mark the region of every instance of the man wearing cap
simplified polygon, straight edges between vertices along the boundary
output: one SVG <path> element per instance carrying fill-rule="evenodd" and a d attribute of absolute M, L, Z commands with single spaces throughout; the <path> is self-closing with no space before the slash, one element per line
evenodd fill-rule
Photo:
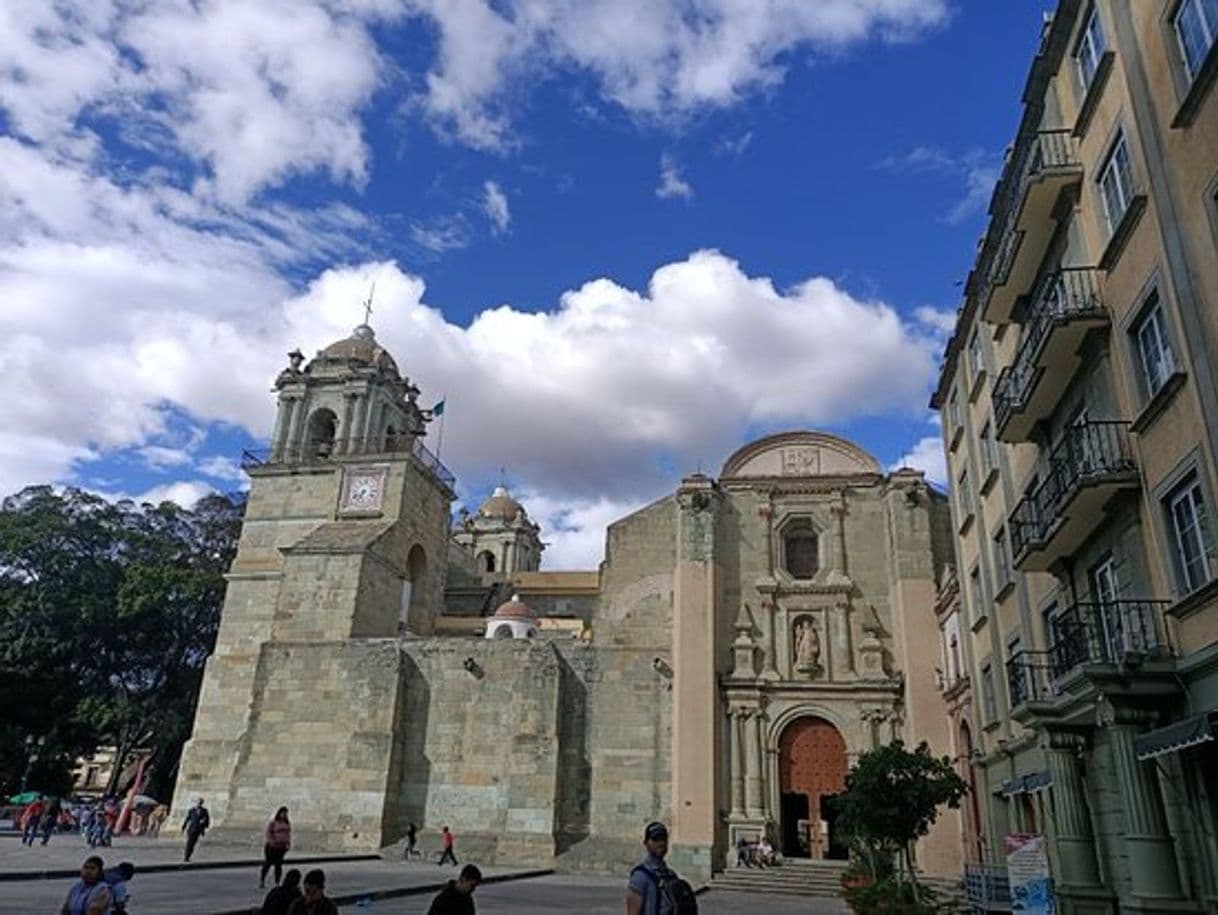
<path fill-rule="evenodd" d="M 664 860 L 668 850 L 668 830 L 664 823 L 653 821 L 646 826 L 644 832 L 644 844 L 648 854 L 631 872 L 626 903 L 626 915 L 672 915 L 673 907 L 671 895 L 663 890 L 669 883 L 677 879 L 676 874 L 669 869 Z"/>

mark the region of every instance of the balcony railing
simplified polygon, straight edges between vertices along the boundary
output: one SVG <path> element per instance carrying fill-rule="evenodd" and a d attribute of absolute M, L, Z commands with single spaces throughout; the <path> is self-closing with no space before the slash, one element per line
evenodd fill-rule
<path fill-rule="evenodd" d="M 972 911 L 997 911 L 1010 912 L 1012 908 L 1009 879 L 1006 867 L 991 865 L 965 864 L 965 885 L 967 902 Z"/>
<path fill-rule="evenodd" d="M 1011 365 L 1000 374 L 994 389 L 995 425 L 1000 435 L 1014 413 L 1024 409 L 1044 367 L 1041 362 L 1048 338 L 1057 327 L 1082 319 L 1107 317 L 1100 293 L 1099 272 L 1092 268 L 1064 268 L 1048 275 L 1032 299 L 1033 303 L 1024 338 Z"/>
<path fill-rule="evenodd" d="M 1047 474 L 1042 482 L 1019 501 L 1010 518 L 1012 551 L 1017 565 L 1028 551 L 1044 547 L 1062 520 L 1066 510 L 1080 490 L 1111 480 L 1135 475 L 1137 470 L 1129 437 L 1129 423 L 1115 421 L 1090 421 L 1069 426 L 1060 442 L 1049 455 Z"/>
<path fill-rule="evenodd" d="M 1039 261 L 1049 237 L 1046 224 L 1061 182 L 1047 180 L 1053 175 L 1072 181 L 1082 174 L 1076 140 L 1068 128 L 1038 131 L 1016 148 L 991 205 L 991 231 L 1001 233 L 994 246 L 986 272 L 987 284 L 983 300 L 987 302 L 986 320 L 1005 322 L 1009 317 L 1014 298 L 1022 289 L 1005 289 L 997 308 L 993 300 L 996 287 L 1006 287 L 1012 279 L 1012 272 L 1017 261 L 1021 264 L 1020 277 L 1024 277 L 1032 261 Z M 996 313 L 987 313 L 991 307 Z"/>
<path fill-rule="evenodd" d="M 1173 653 L 1162 623 L 1162 614 L 1171 602 L 1147 599 L 1117 599 L 1111 601 L 1074 603 L 1052 621 L 1050 634 L 1051 646 L 1048 651 L 1018 651 L 1007 662 L 1008 685 L 1012 708 L 1031 701 L 1047 701 L 1061 694 L 1061 681 L 1083 665 L 1139 666 L 1144 660 L 1170 657 Z"/>
<path fill-rule="evenodd" d="M 282 448 L 278 450 L 260 449 L 243 451 L 241 467 L 246 470 L 266 465 L 307 465 L 324 464 L 343 457 L 366 457 L 410 453 L 442 482 L 451 488 L 455 485 L 455 477 L 431 451 L 426 448 L 417 436 L 403 434 L 386 436 L 375 439 L 325 439 Z"/>
<path fill-rule="evenodd" d="M 1053 676 L 1059 678 L 1085 663 L 1105 663 L 1118 665 L 1143 659 L 1171 656 L 1170 644 L 1163 635 L 1165 630 L 1161 623 L 1161 614 L 1171 602 L 1145 599 L 1119 599 L 1105 602 L 1083 602 L 1072 605 L 1053 621 L 1053 644 L 1049 653 L 1050 666 Z"/>

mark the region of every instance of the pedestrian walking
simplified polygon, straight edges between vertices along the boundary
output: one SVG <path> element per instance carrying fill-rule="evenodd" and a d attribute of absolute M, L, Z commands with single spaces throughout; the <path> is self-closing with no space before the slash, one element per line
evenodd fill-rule
<path fill-rule="evenodd" d="M 457 880 L 450 880 L 442 891 L 433 900 L 426 915 L 475 915 L 475 907 L 472 895 L 482 879 L 482 874 L 475 865 L 467 864 L 462 869 Z"/>
<path fill-rule="evenodd" d="M 410 822 L 406 834 L 406 843 L 404 849 L 404 858 L 407 860 L 422 856 L 417 847 L 417 827 L 414 822 Z"/>
<path fill-rule="evenodd" d="M 696 915 L 698 910 L 697 901 L 691 886 L 667 866 L 665 859 L 668 849 L 668 830 L 664 823 L 653 821 L 646 826 L 644 832 L 644 843 L 647 853 L 644 859 L 631 871 L 626 902 L 626 915 Z"/>
<path fill-rule="evenodd" d="M 136 870 L 134 864 L 124 861 L 114 868 L 104 871 L 103 879 L 109 887 L 112 895 L 112 906 L 110 910 L 110 915 L 125 915 L 128 911 L 127 906 L 130 895 L 128 885 L 134 876 Z"/>
<path fill-rule="evenodd" d="M 47 846 L 52 834 L 58 830 L 62 811 L 62 800 L 56 796 L 51 798 L 43 812 L 41 820 L 42 845 Z"/>
<path fill-rule="evenodd" d="M 98 856 L 87 857 L 82 866 L 80 879 L 70 888 L 66 899 L 60 910 L 60 915 L 108 915 L 112 902 L 112 894 L 108 885 L 103 878 L 104 861 Z"/>
<path fill-rule="evenodd" d="M 28 804 L 22 812 L 20 823 L 22 831 L 22 845 L 32 846 L 36 838 L 45 804 L 44 799 L 40 796 Z"/>
<path fill-rule="evenodd" d="M 437 864 L 443 864 L 449 862 L 454 866 L 459 865 L 454 853 L 454 837 L 448 826 L 443 826 L 441 835 L 443 852 Z"/>
<path fill-rule="evenodd" d="M 186 841 L 184 857 L 184 862 L 189 862 L 199 840 L 210 826 L 210 815 L 204 804 L 204 799 L 200 797 L 187 813 L 182 829 L 186 836 Z"/>
<path fill-rule="evenodd" d="M 338 911 L 333 901 L 325 896 L 325 875 L 321 869 L 310 870 L 304 879 L 303 897 L 293 902 L 288 910 L 288 915 L 338 915 Z"/>
<path fill-rule="evenodd" d="M 266 896 L 259 915 L 287 915 L 292 904 L 297 900 L 303 898 L 300 886 L 301 882 L 301 872 L 297 869 L 291 868 L 284 875 L 282 883 L 273 887 Z"/>
<path fill-rule="evenodd" d="M 288 814 L 288 808 L 284 806 L 279 808 L 265 830 L 264 859 L 260 874 L 260 888 L 265 888 L 265 881 L 268 871 L 274 867 L 274 883 L 279 885 L 282 875 L 284 859 L 291 845 L 291 826 Z"/>

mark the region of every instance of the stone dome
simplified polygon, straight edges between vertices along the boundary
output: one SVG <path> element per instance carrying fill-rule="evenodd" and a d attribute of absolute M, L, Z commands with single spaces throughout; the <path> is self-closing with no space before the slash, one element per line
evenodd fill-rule
<path fill-rule="evenodd" d="M 514 594 L 510 600 L 505 602 L 498 607 L 493 615 L 494 619 L 519 620 L 533 622 L 537 617 L 533 609 L 523 602 L 518 595 Z"/>
<path fill-rule="evenodd" d="M 491 496 L 478 507 L 478 514 L 484 517 L 500 519 L 507 521 L 514 520 L 517 514 L 524 511 L 523 506 L 511 496 L 504 486 L 497 486 Z"/>
<path fill-rule="evenodd" d="M 396 374 L 398 370 L 393 357 L 376 341 L 373 329 L 368 324 L 361 324 L 354 329 L 349 337 L 334 342 L 319 352 L 318 358 L 325 361 L 349 363 L 353 362 L 384 369 L 390 370 Z"/>

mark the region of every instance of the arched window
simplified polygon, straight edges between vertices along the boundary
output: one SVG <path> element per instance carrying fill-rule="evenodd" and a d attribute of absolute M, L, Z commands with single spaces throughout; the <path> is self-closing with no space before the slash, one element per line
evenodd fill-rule
<path fill-rule="evenodd" d="M 808 580 L 814 577 L 819 567 L 819 542 L 816 530 L 809 521 L 801 520 L 790 523 L 783 531 L 783 567 L 795 579 Z"/>
<path fill-rule="evenodd" d="M 480 571 L 487 573 L 493 573 L 496 568 L 495 556 L 488 550 L 479 554 L 477 558 L 477 563 Z"/>
<path fill-rule="evenodd" d="M 506 624 L 501 624 L 494 630 L 493 637 L 496 639 L 512 639 L 512 630 L 510 625 Z"/>

